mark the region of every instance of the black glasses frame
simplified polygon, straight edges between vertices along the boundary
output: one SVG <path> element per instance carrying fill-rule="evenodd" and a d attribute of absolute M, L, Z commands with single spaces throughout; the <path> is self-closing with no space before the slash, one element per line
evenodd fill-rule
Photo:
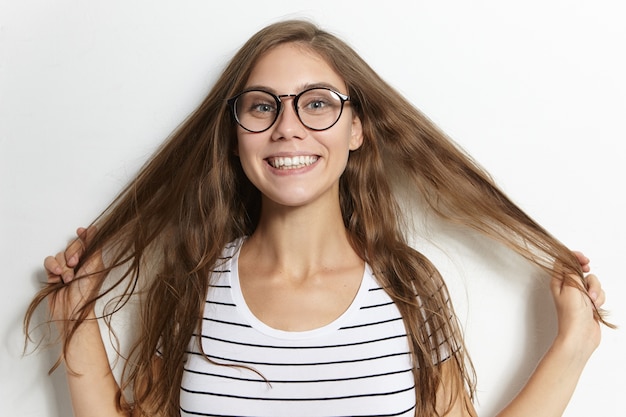
<path fill-rule="evenodd" d="M 332 127 L 338 122 L 342 115 L 345 102 L 350 101 L 350 96 L 338 92 L 330 88 L 324 87 L 311 87 L 297 94 L 289 94 L 277 95 L 268 91 L 260 89 L 251 89 L 245 90 L 238 94 L 226 100 L 229 107 L 237 124 L 245 130 L 252 133 L 260 133 L 268 130 L 273 126 L 283 111 L 283 101 L 280 99 L 292 97 L 294 110 L 301 124 L 312 131 L 322 131 L 330 129 Z M 298 110 L 298 102 L 302 95 L 310 91 L 319 89 L 330 91 L 338 96 L 340 100 L 340 110 L 336 120 L 329 126 L 322 129 L 312 128 L 303 122 Z M 276 104 L 277 110 L 274 118 L 267 128 L 260 130 L 252 130 L 245 127 L 240 121 L 236 109 L 237 100 L 244 94 L 253 91 L 262 92 L 268 94 L 274 98 Z"/>

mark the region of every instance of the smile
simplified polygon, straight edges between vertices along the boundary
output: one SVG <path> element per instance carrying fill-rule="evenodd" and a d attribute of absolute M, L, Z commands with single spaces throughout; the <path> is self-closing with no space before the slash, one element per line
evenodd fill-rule
<path fill-rule="evenodd" d="M 319 158 L 318 156 L 306 155 L 300 155 L 302 156 L 286 157 L 271 157 L 267 159 L 267 162 L 273 167 L 277 169 L 296 169 L 305 167 L 311 165 L 316 162 Z"/>

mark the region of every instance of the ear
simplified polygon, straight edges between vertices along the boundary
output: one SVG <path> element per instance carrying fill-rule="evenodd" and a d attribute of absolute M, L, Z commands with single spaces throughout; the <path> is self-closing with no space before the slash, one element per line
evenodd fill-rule
<path fill-rule="evenodd" d="M 362 145 L 363 141 L 363 130 L 361 121 L 359 117 L 355 115 L 352 120 L 350 145 L 349 149 L 352 151 L 358 149 Z"/>

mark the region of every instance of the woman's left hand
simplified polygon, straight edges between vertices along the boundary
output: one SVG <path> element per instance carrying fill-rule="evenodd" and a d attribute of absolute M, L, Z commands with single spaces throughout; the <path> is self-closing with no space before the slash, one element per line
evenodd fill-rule
<path fill-rule="evenodd" d="M 590 273 L 589 259 L 580 252 L 573 252 L 580 264 L 582 271 L 586 274 L 583 282 L 586 290 L 586 294 L 570 284 L 566 283 L 565 277 L 556 271 L 552 277 L 551 284 L 552 293 L 556 306 L 558 321 L 558 329 L 557 340 L 575 349 L 587 359 L 599 345 L 601 339 L 600 324 L 595 315 L 596 309 L 601 307 L 605 301 L 605 294 L 597 277 Z M 570 277 L 576 280 L 581 279 L 573 273 Z"/>
<path fill-rule="evenodd" d="M 497 417 L 518 417 L 522 416 L 547 417 L 562 416 L 573 393 L 582 372 L 589 358 L 600 342 L 600 324 L 595 313 L 605 300 L 605 294 L 596 276 L 590 273 L 589 259 L 580 252 L 573 252 L 576 257 L 585 276 L 583 280 L 584 288 L 575 284 L 582 279 L 576 274 L 566 275 L 561 265 L 555 263 L 551 283 L 551 289 L 557 312 L 558 322 L 558 333 L 553 343 L 537 366 L 525 385 L 513 400 L 499 413 Z"/>

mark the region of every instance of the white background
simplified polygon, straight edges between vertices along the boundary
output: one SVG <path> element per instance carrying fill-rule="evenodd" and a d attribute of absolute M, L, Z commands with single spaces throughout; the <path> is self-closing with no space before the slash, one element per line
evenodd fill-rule
<path fill-rule="evenodd" d="M 496 180 L 525 210 L 568 245 L 586 252 L 608 293 L 612 322 L 626 324 L 624 272 L 626 124 L 626 7 L 623 1 L 543 0 L 513 1 L 261 1 L 160 1 L 0 0 L 0 259 L 3 269 L 0 278 L 0 415 L 54 417 L 71 415 L 62 371 L 47 377 L 55 353 L 44 351 L 23 357 L 22 316 L 42 277 L 42 258 L 62 248 L 77 226 L 89 223 L 108 203 L 155 148 L 201 100 L 227 59 L 252 33 L 267 24 L 286 17 L 308 17 L 347 40 L 386 79 L 426 113 L 493 174 Z M 481 416 L 492 415 L 513 396 L 552 339 L 555 325 L 546 283 L 515 256 L 470 234 L 434 226 L 432 237 L 446 252 L 424 246 L 449 279 L 478 373 Z M 626 368 L 624 330 L 605 330 L 603 343 L 589 363 L 565 416 L 625 416 Z"/>

